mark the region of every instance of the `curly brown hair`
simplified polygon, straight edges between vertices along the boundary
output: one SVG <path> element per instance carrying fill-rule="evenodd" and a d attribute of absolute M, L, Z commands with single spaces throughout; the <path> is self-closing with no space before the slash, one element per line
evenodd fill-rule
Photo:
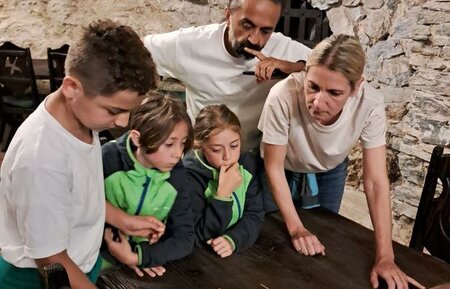
<path fill-rule="evenodd" d="M 71 75 L 79 79 L 83 87 L 85 94 L 90 96 L 103 95 L 110 95 L 122 90 L 131 90 L 143 95 L 148 91 L 157 87 L 158 76 L 150 53 L 144 46 L 138 35 L 129 26 L 121 25 L 110 20 L 100 20 L 91 22 L 88 27 L 83 27 L 81 37 L 74 43 L 70 45 L 65 65 L 66 74 Z"/>
<path fill-rule="evenodd" d="M 186 152 L 192 147 L 193 139 L 193 130 L 191 122 L 184 105 L 180 100 L 168 95 L 162 95 L 155 92 L 151 92 L 141 105 L 132 112 L 130 120 L 130 129 L 138 131 L 140 133 L 139 142 L 142 147 L 145 147 L 145 153 L 154 153 L 159 147 L 170 135 L 177 124 L 184 121 L 188 127 L 188 137 L 185 145 L 184 152 Z"/>

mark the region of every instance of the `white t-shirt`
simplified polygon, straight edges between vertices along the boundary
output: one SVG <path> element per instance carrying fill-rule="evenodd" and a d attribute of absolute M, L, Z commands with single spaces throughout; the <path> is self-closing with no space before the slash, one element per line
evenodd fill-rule
<path fill-rule="evenodd" d="M 98 133 L 94 133 L 94 140 L 92 145 L 81 142 L 59 124 L 48 112 L 43 103 L 30 115 L 20 127 L 14 137 L 5 156 L 0 173 L 0 245 L 2 257 L 14 266 L 23 268 L 36 267 L 34 259 L 47 257 L 67 250 L 69 257 L 86 273 L 92 269 L 97 259 L 102 239 L 105 216 L 104 188 L 101 150 Z"/>
<path fill-rule="evenodd" d="M 357 95 L 349 97 L 338 120 L 331 125 L 327 126 L 322 125 L 312 118 L 307 108 L 303 89 L 305 72 L 292 74 L 287 78 L 275 85 L 271 90 L 264 107 L 258 127 L 263 133 L 262 142 L 275 145 L 287 145 L 287 152 L 285 162 L 285 169 L 297 172 L 320 172 L 332 169 L 344 161 L 355 144 L 360 140 L 364 149 L 375 148 L 386 144 L 385 137 L 386 126 L 385 121 L 384 99 L 367 82 L 363 82 Z"/>
<path fill-rule="evenodd" d="M 260 133 L 256 127 L 266 98 L 270 89 L 278 80 L 273 80 L 257 84 L 254 76 L 242 75 L 243 71 L 253 71 L 259 59 L 246 60 L 242 58 L 236 58 L 229 54 L 225 47 L 224 38 L 226 23 L 181 29 L 170 33 L 146 36 L 143 43 L 151 53 L 160 75 L 173 77 L 183 82 L 186 87 L 186 102 L 189 115 L 193 121 L 201 108 L 211 104 L 224 104 L 238 116 L 242 127 L 245 145 L 246 149 L 258 149 L 260 141 Z M 307 59 L 310 49 L 302 44 L 291 39 L 279 33 L 273 33 L 262 51 L 264 55 L 294 62 Z"/>

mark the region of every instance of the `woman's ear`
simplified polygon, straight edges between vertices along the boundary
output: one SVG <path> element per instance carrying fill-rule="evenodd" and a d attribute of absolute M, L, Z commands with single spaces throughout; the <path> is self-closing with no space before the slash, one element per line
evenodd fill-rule
<path fill-rule="evenodd" d="M 129 133 L 131 140 L 136 147 L 140 147 L 141 146 L 140 143 L 140 133 L 136 130 L 133 129 L 132 131 L 131 129 Z"/>
<path fill-rule="evenodd" d="M 364 75 L 362 75 L 360 79 L 356 82 L 354 88 L 351 93 L 350 95 L 355 95 L 357 94 L 359 90 L 361 85 L 365 78 L 364 79 Z"/>

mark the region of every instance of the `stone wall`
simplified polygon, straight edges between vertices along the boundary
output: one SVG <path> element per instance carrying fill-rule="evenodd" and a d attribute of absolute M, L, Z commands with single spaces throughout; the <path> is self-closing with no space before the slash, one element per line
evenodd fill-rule
<path fill-rule="evenodd" d="M 153 33 L 171 31 L 181 27 L 185 27 L 223 21 L 224 17 L 224 9 L 228 0 L 193 0 L 187 1 L 177 0 L 52 0 L 0 0 L 0 42 L 9 40 L 20 46 L 31 47 L 33 58 L 46 58 L 46 47 L 56 48 L 65 43 L 69 43 L 80 25 L 84 26 L 93 20 L 108 18 L 130 26 L 141 36 Z"/>
<path fill-rule="evenodd" d="M 450 146 L 450 121 L 449 117 L 450 97 L 450 15 L 450 0 L 308 0 L 313 6 L 327 11 L 333 33 L 357 34 L 365 48 L 368 58 L 365 76 L 385 97 L 388 125 L 387 133 L 389 174 L 392 184 L 394 219 L 394 239 L 405 243 L 409 237 L 430 155 L 435 144 Z M 22 46 L 30 46 L 34 58 L 45 58 L 46 47 L 58 47 L 73 38 L 75 28 L 100 18 L 110 18 L 131 26 L 142 36 L 149 33 L 164 32 L 183 27 L 221 21 L 227 0 L 122 0 L 89 0 L 81 1 L 59 0 L 0 0 L 0 41 L 10 40 Z M 348 184 L 358 188 L 361 184 L 361 149 L 357 147 L 351 156 L 351 166 Z"/>

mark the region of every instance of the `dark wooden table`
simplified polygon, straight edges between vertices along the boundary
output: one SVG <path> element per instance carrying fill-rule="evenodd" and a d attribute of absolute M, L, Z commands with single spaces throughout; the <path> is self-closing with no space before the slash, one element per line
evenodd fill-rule
<path fill-rule="evenodd" d="M 117 270 L 100 277 L 98 284 L 99 288 L 118 289 L 139 288 L 174 288 L 185 289 L 216 288 L 226 289 L 230 288 L 287 289 L 295 288 L 312 289 L 350 289 L 355 288 L 359 289 L 370 288 L 369 275 L 374 259 L 374 240 L 372 231 L 350 220 L 326 210 L 318 208 L 311 210 L 299 210 L 303 221 L 308 228 L 317 235 L 326 247 L 326 256 L 306 257 L 295 252 L 279 215 L 268 216 L 260 236 L 255 245 L 241 254 L 234 254 L 228 258 L 222 259 L 208 249 L 195 249 L 193 254 L 183 259 L 166 265 L 167 271 L 164 276 L 155 278 L 146 277 L 142 278 L 137 277 L 134 272 L 126 269 Z M 450 265 L 431 256 L 418 252 L 394 242 L 396 261 L 405 272 L 426 286 L 433 286 L 450 281 Z"/>

